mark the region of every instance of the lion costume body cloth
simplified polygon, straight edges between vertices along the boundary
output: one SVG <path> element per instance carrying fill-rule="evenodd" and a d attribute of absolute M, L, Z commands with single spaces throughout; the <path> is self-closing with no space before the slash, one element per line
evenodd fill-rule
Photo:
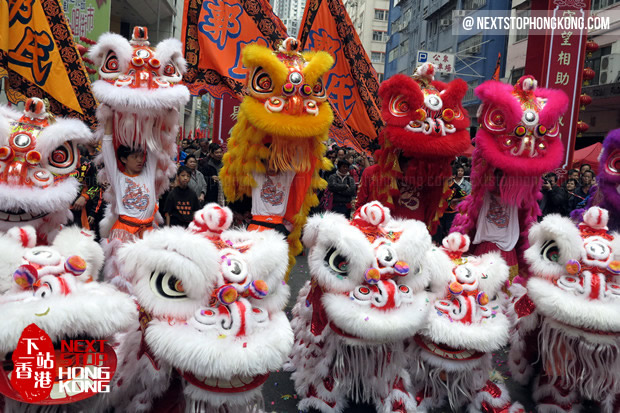
<path fill-rule="evenodd" d="M 563 145 L 560 139 L 558 121 L 567 108 L 568 99 L 562 91 L 537 87 L 537 81 L 531 76 L 523 76 L 514 86 L 495 81 L 488 81 L 476 88 L 475 92 L 482 102 L 478 114 L 480 126 L 475 137 L 475 149 L 473 153 L 471 174 L 472 194 L 458 206 L 460 213 L 455 217 L 451 231 L 469 235 L 472 240 L 474 256 L 491 251 L 499 251 L 511 268 L 510 279 L 514 278 L 519 270 L 517 263 L 522 264 L 517 252 L 527 248 L 527 231 L 542 213 L 537 202 L 541 197 L 542 175 L 559 166 L 563 153 Z"/>
<path fill-rule="evenodd" d="M 324 157 L 327 134 L 333 118 L 321 77 L 333 64 L 333 58 L 326 52 L 298 53 L 296 40 L 289 37 L 277 51 L 256 45 L 248 45 L 243 51 L 243 63 L 250 70 L 247 85 L 248 95 L 242 100 L 237 122 L 232 131 L 220 176 L 225 196 L 229 202 L 253 195 L 253 203 L 259 199 L 267 206 L 268 213 L 257 214 L 253 204 L 253 225 L 249 229 L 273 228 L 277 225 L 283 225 L 288 229 L 289 255 L 289 270 L 295 263 L 294 257 L 301 252 L 300 233 L 311 207 L 318 204 L 316 190 L 326 188 L 326 182 L 319 177 L 319 170 L 330 168 L 330 162 Z M 274 180 L 283 179 L 285 183 L 279 186 Z"/>

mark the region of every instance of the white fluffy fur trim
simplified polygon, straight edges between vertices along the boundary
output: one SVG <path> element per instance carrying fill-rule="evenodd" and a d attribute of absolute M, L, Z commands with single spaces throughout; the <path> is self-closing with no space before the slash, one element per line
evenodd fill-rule
<path fill-rule="evenodd" d="M 199 210 L 195 212 L 194 217 L 188 228 L 192 231 L 199 233 L 202 233 L 207 236 L 216 236 L 222 232 L 230 228 L 233 218 L 233 213 L 228 207 L 222 207 L 216 203 L 209 203 Z"/>
<path fill-rule="evenodd" d="M 288 267 L 288 244 L 283 235 L 274 230 L 258 231 L 230 230 L 224 232 L 221 237 L 225 241 L 231 241 L 233 245 L 247 243 L 252 246 L 241 255 L 248 265 L 249 276 L 254 280 L 262 280 L 266 282 L 268 287 L 268 295 L 260 300 L 251 299 L 253 305 L 263 308 L 269 313 L 283 310 L 290 296 L 290 287 L 283 281 Z"/>
<path fill-rule="evenodd" d="M 470 244 L 470 240 L 469 236 L 456 232 L 450 234 L 442 240 L 442 245 L 447 251 L 464 253 L 464 252 L 468 251 Z"/>
<path fill-rule="evenodd" d="M 185 383 L 184 393 L 186 400 L 186 406 L 194 401 L 202 402 L 203 408 L 209 406 L 212 410 L 207 409 L 206 412 L 213 411 L 217 411 L 222 406 L 227 406 L 230 410 L 226 409 L 226 411 L 232 411 L 241 413 L 259 411 L 255 409 L 257 404 L 262 407 L 263 403 L 262 394 L 262 385 L 249 391 L 237 393 L 217 393 L 198 388 L 190 383 Z M 205 410 L 199 409 L 193 409 L 189 412 L 200 412 Z"/>
<path fill-rule="evenodd" d="M 237 337 L 231 336 L 221 337 L 217 329 L 212 330 L 208 333 L 202 333 L 187 325 L 170 326 L 167 321 L 152 320 L 149 324 L 146 334 L 146 340 L 155 355 L 180 370 L 193 373 L 196 377 L 216 377 L 228 379 L 235 375 L 252 376 L 280 369 L 286 360 L 293 344 L 293 333 L 286 315 L 282 311 L 272 316 L 270 320 L 262 329 L 256 328 L 250 337 Z"/>
<path fill-rule="evenodd" d="M 398 281 L 398 283 L 406 284 L 416 293 L 423 290 L 429 284 L 431 279 L 435 274 L 429 271 L 430 267 L 428 260 L 433 259 L 426 254 L 433 246 L 430 236 L 425 226 L 421 221 L 413 220 L 400 220 L 394 219 L 386 225 L 385 230 L 403 231 L 398 241 L 392 244 L 397 254 L 399 260 L 405 261 L 409 266 L 410 270 L 409 274 Z"/>
<path fill-rule="evenodd" d="M 0 311 L 3 315 L 3 327 L 0 331 L 0 353 L 5 353 L 14 349 L 24 328 L 33 322 L 48 333 L 53 341 L 66 337 L 81 335 L 87 335 L 97 338 L 107 338 L 117 332 L 127 328 L 135 323 L 137 317 L 135 303 L 129 296 L 108 285 L 93 282 L 79 286 L 77 290 L 66 296 L 54 294 L 44 299 L 33 297 L 29 300 L 10 302 L 0 306 Z M 35 315 L 46 313 L 49 308 L 49 312 L 44 316 Z"/>
<path fill-rule="evenodd" d="M 185 319 L 191 317 L 194 313 L 209 296 L 216 283 L 219 272 L 219 264 L 220 256 L 219 252 L 211 242 L 199 235 L 191 233 L 179 227 L 168 227 L 146 233 L 141 240 L 123 245 L 118 252 L 118 258 L 122 265 L 123 278 L 130 281 L 133 285 L 133 291 L 142 307 L 155 316 Z M 182 282 L 187 298 L 177 299 L 170 299 L 157 295 L 151 287 L 151 277 L 153 273 L 169 273 Z"/>
<path fill-rule="evenodd" d="M 165 63 L 165 62 L 172 61 L 174 62 L 182 75 L 186 73 L 186 62 L 183 56 L 183 48 L 182 43 L 177 39 L 173 38 L 169 38 L 160 42 L 156 47 L 156 56 L 162 63 L 162 69 Z"/>
<path fill-rule="evenodd" d="M 500 389 L 501 393 L 500 397 L 495 398 L 487 392 L 479 392 L 474 399 L 471 404 L 468 410 L 468 413 L 478 413 L 481 409 L 482 402 L 486 401 L 488 403 L 493 407 L 499 408 L 504 407 L 511 402 L 509 391 L 503 383 L 493 383 Z"/>
<path fill-rule="evenodd" d="M 355 217 L 363 220 L 375 226 L 385 226 L 391 219 L 390 210 L 377 201 L 372 201 L 362 206 L 358 212 Z"/>
<path fill-rule="evenodd" d="M 374 343 L 387 343 L 403 339 L 413 335 L 420 329 L 425 321 L 430 304 L 425 293 L 416 294 L 413 304 L 401 304 L 400 308 L 388 311 L 374 309 L 369 306 L 363 306 L 346 296 L 338 294 L 325 294 L 322 298 L 322 302 L 328 317 L 339 328 L 349 334 Z"/>
<path fill-rule="evenodd" d="M 13 279 L 13 273 L 22 263 L 22 258 L 24 251 L 24 247 L 22 246 L 20 241 L 9 235 L 0 233 L 0 295 L 4 293 L 16 285 Z"/>
<path fill-rule="evenodd" d="M 90 277 L 96 280 L 103 265 L 104 257 L 103 249 L 95 240 L 94 232 L 82 229 L 76 226 L 72 226 L 61 230 L 54 239 L 53 246 L 59 253 L 65 257 L 69 257 L 73 255 L 77 255 L 83 258 L 88 264 L 85 272 L 79 277 L 86 280 Z"/>
<path fill-rule="evenodd" d="M 428 323 L 428 333 L 426 333 L 434 342 L 446 344 L 451 347 L 463 349 L 471 349 L 486 353 L 498 350 L 508 342 L 509 334 L 509 322 L 505 315 L 500 312 L 497 313 L 494 318 L 485 319 L 479 323 L 473 324 L 466 324 L 458 322 L 451 322 L 449 318 L 432 312 L 431 311 Z"/>
<path fill-rule="evenodd" d="M 616 299 L 608 300 L 591 300 L 586 297 L 578 296 L 554 286 L 551 282 L 537 278 L 531 278 L 527 285 L 529 296 L 536 305 L 539 312 L 548 317 L 577 328 L 583 328 L 620 333 L 620 300 Z M 584 333 L 584 337 L 591 336 Z"/>
<path fill-rule="evenodd" d="M 84 143 L 94 140 L 93 135 L 90 129 L 82 122 L 76 119 L 66 119 L 58 118 L 56 122 L 45 128 L 41 131 L 37 138 L 37 142 L 36 149 L 45 157 L 49 156 L 54 149 L 68 141 L 80 143 Z"/>
<path fill-rule="evenodd" d="M 525 259 L 530 266 L 530 270 L 534 275 L 547 277 L 551 276 L 558 277 L 565 274 L 565 266 L 568 260 L 573 259 L 580 259 L 583 241 L 577 228 L 570 219 L 554 214 L 546 216 L 539 224 L 533 225 L 529 231 L 528 237 L 530 246 L 524 253 Z M 555 241 L 559 249 L 559 258 L 557 263 L 546 259 L 541 254 L 543 245 L 548 241 Z"/>
<path fill-rule="evenodd" d="M 592 228 L 599 229 L 607 229 L 607 225 L 609 218 L 609 213 L 607 210 L 597 207 L 591 207 L 584 213 L 583 218 L 583 222 Z"/>
<path fill-rule="evenodd" d="M 509 268 L 499 252 L 491 252 L 477 257 L 468 257 L 468 259 L 480 273 L 480 275 L 486 275 L 486 278 L 482 276 L 479 277 L 479 289 L 488 294 L 490 299 L 500 292 L 501 289 L 509 278 Z"/>
<path fill-rule="evenodd" d="M 78 194 L 79 184 L 75 178 L 71 177 L 58 184 L 45 188 L 28 188 L 12 186 L 0 184 L 0 211 L 14 211 L 22 209 L 32 215 L 38 215 L 56 211 L 69 209 Z M 12 223 L 9 228 L 15 226 L 16 223 Z M 0 230 L 2 230 L 2 223 L 0 220 Z M 29 225 L 25 223 L 22 225 Z"/>
<path fill-rule="evenodd" d="M 176 108 L 187 103 L 190 96 L 189 91 L 185 85 L 177 85 L 170 87 L 150 90 L 144 89 L 134 89 L 126 87 L 117 87 L 103 80 L 99 80 L 94 82 L 92 86 L 94 94 L 101 102 L 113 107 L 118 111 L 129 110 L 146 110 L 154 114 L 165 114 L 169 109 Z"/>
<path fill-rule="evenodd" d="M 25 248 L 31 248 L 36 245 L 37 237 L 36 231 L 34 227 L 30 226 L 23 227 L 14 227 L 8 230 L 7 234 L 19 243 Z"/>
<path fill-rule="evenodd" d="M 120 67 L 120 73 L 125 72 L 133 55 L 133 48 L 130 44 L 129 41 L 122 36 L 114 33 L 104 33 L 99 38 L 96 44 L 89 48 L 88 57 L 92 59 L 98 68 L 101 66 L 109 50 L 114 50 L 118 58 Z"/>
<path fill-rule="evenodd" d="M 310 250 L 308 256 L 308 263 L 311 273 L 317 280 L 324 290 L 332 292 L 348 292 L 364 282 L 364 272 L 372 266 L 374 258 L 374 250 L 362 232 L 350 225 L 348 220 L 342 215 L 328 212 L 323 215 L 316 215 L 309 219 L 304 229 L 303 242 Z M 331 248 L 335 248 L 338 254 L 348 258 L 348 267 L 347 276 L 338 276 L 325 262 L 325 257 Z"/>

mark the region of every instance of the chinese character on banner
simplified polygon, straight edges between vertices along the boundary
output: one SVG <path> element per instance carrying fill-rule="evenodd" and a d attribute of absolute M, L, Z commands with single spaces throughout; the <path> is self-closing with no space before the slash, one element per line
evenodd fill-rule
<path fill-rule="evenodd" d="M 53 376 L 55 373 L 55 354 L 52 340 L 47 333 L 34 324 L 30 324 L 22 333 L 12 357 L 13 362 L 15 367 L 10 380 L 11 385 L 22 397 L 26 402 L 33 403 L 39 402 L 48 398 L 53 386 Z"/>
<path fill-rule="evenodd" d="M 565 148 L 565 152 L 561 167 L 571 168 L 577 132 L 576 128 L 579 112 L 579 98 L 581 94 L 582 77 L 585 55 L 585 44 L 587 40 L 587 28 L 567 30 L 562 28 L 551 28 L 545 32 L 545 37 L 537 36 L 532 36 L 528 46 L 525 73 L 531 74 L 537 78 L 541 87 L 559 89 L 565 92 L 569 99 L 569 108 L 560 121 L 560 136 Z M 575 1 L 553 0 L 532 0 L 531 7 L 533 11 L 544 12 L 550 17 L 557 19 L 562 18 L 579 18 L 587 21 L 592 0 Z"/>

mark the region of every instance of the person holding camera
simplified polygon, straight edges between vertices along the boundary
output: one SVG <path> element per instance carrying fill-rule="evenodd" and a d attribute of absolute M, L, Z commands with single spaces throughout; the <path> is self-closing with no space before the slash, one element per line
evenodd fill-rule
<path fill-rule="evenodd" d="M 542 189 L 543 197 L 540 205 L 543 216 L 554 213 L 564 215 L 566 215 L 567 193 L 557 185 L 557 174 L 551 172 L 543 177 L 543 182 Z"/>

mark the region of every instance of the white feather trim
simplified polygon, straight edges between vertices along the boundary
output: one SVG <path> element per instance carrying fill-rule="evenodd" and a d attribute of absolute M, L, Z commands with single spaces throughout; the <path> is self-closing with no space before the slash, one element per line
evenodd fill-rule
<path fill-rule="evenodd" d="M 103 265 L 104 257 L 103 249 L 95 240 L 94 232 L 82 229 L 76 226 L 72 226 L 61 230 L 54 239 L 53 246 L 59 253 L 65 257 L 69 257 L 73 255 L 77 255 L 84 259 L 88 264 L 85 272 L 79 277 L 86 280 L 90 277 L 96 280 Z"/>
<path fill-rule="evenodd" d="M 47 333 L 53 341 L 68 337 L 86 335 L 96 338 L 107 338 L 119 331 L 123 330 L 136 323 L 137 314 L 134 301 L 127 295 L 118 291 L 111 286 L 94 282 L 86 284 L 79 283 L 78 287 L 70 294 L 66 296 L 57 293 L 45 298 L 33 297 L 29 300 L 8 302 L 0 306 L 0 311 L 4 316 L 3 327 L 0 331 L 0 354 L 5 353 L 14 349 L 24 328 L 34 322 Z M 45 313 L 49 311 L 44 317 L 35 315 Z"/>
<path fill-rule="evenodd" d="M 326 293 L 321 299 L 329 320 L 335 323 L 338 328 L 365 341 L 372 343 L 387 343 L 404 339 L 415 334 L 422 326 L 426 319 L 430 304 L 425 293 L 417 294 L 413 303 L 409 304 L 401 304 L 400 308 L 384 311 L 359 304 L 348 296 Z"/>
<path fill-rule="evenodd" d="M 179 70 L 182 76 L 186 71 L 186 62 L 183 56 L 183 46 L 181 42 L 177 39 L 173 38 L 168 38 L 159 42 L 156 48 L 156 56 L 162 63 L 162 69 L 166 61 L 167 62 L 170 61 L 174 62 L 176 66 Z"/>
<path fill-rule="evenodd" d="M 562 290 L 555 286 L 549 281 L 537 278 L 530 278 L 527 285 L 528 294 L 541 314 L 578 329 L 583 328 L 620 333 L 620 301 L 616 298 L 608 300 L 591 300 L 587 297 L 574 295 L 573 293 Z M 582 332 L 583 337 L 587 339 L 595 339 L 593 335 Z"/>
<path fill-rule="evenodd" d="M 542 222 L 534 225 L 530 228 L 528 237 L 530 246 L 524 254 L 525 259 L 529 265 L 532 273 L 539 276 L 550 277 L 558 277 L 565 274 L 565 266 L 568 260 L 573 259 L 580 259 L 583 241 L 577 228 L 570 219 L 554 214 L 545 217 Z M 551 261 L 547 259 L 542 255 L 543 245 L 549 241 L 555 241 L 559 250 L 558 262 Z"/>
<path fill-rule="evenodd" d="M 96 44 L 89 48 L 88 57 L 92 59 L 98 68 L 102 65 L 104 60 L 107 55 L 109 50 L 114 50 L 119 60 L 120 70 L 121 73 L 126 71 L 133 55 L 133 48 L 130 44 L 129 41 L 122 36 L 114 33 L 104 33 L 99 38 Z"/>
<path fill-rule="evenodd" d="M 155 355 L 181 371 L 191 372 L 196 376 L 229 379 L 234 375 L 253 376 L 281 369 L 293 345 L 293 333 L 284 312 L 275 313 L 261 328 L 256 327 L 253 334 L 248 337 L 222 336 L 217 328 L 204 333 L 200 332 L 189 325 L 180 325 L 170 326 L 167 321 L 151 320 L 146 333 L 146 340 Z"/>
<path fill-rule="evenodd" d="M 431 312 L 429 318 L 428 331 L 426 334 L 431 338 L 433 342 L 447 344 L 448 346 L 460 349 L 470 349 L 482 352 L 487 352 L 496 351 L 508 343 L 509 333 L 508 335 L 509 323 L 505 315 L 500 312 L 497 313 L 494 318 L 483 319 L 480 323 L 468 324 L 457 322 L 453 322 L 447 317 L 438 315 L 436 312 Z"/>
<path fill-rule="evenodd" d="M 153 115 L 163 115 L 171 109 L 176 109 L 180 106 L 185 105 L 189 100 L 190 94 L 186 86 L 182 85 L 177 85 L 170 87 L 150 90 L 142 89 L 135 89 L 124 87 L 117 87 L 103 80 L 98 80 L 93 83 L 92 88 L 96 98 L 100 101 L 112 107 L 117 111 L 147 111 Z"/>
<path fill-rule="evenodd" d="M 37 138 L 36 148 L 44 158 L 48 157 L 54 149 L 66 142 L 86 143 L 95 140 L 91 131 L 83 122 L 76 119 L 67 119 L 57 118 L 56 122 L 45 128 L 41 131 Z"/>

